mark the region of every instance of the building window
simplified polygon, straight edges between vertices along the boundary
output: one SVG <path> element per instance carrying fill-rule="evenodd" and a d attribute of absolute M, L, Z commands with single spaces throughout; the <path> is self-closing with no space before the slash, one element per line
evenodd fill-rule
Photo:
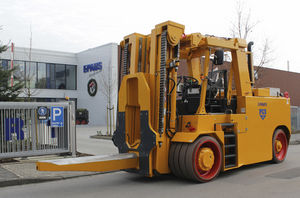
<path fill-rule="evenodd" d="M 37 70 L 37 79 L 36 88 L 46 88 L 46 63 L 38 63 Z"/>
<path fill-rule="evenodd" d="M 14 65 L 15 71 L 13 72 L 14 80 L 15 81 L 23 81 L 24 83 L 25 79 L 25 62 L 23 61 L 14 61 Z M 12 63 L 10 62 L 12 61 L 7 61 L 9 62 L 9 65 Z M 11 67 L 9 66 L 9 68 Z"/>
<path fill-rule="evenodd" d="M 56 89 L 66 89 L 66 73 L 65 69 L 66 69 L 65 65 L 61 64 L 56 64 L 55 71 L 56 85 Z"/>
<path fill-rule="evenodd" d="M 37 80 L 37 63 L 35 62 L 26 62 L 26 66 L 25 77 L 26 85 L 24 85 L 28 88 L 35 88 L 35 87 Z"/>
<path fill-rule="evenodd" d="M 46 64 L 46 88 L 50 89 L 54 89 L 56 88 L 55 85 L 55 64 Z"/>
<path fill-rule="evenodd" d="M 22 61 L 14 60 L 14 68 L 17 68 L 14 72 L 14 81 L 24 81 L 26 88 L 35 88 L 44 89 L 42 88 L 51 89 L 58 89 L 77 90 L 77 66 L 75 65 L 56 64 L 48 63 L 37 62 L 27 61 Z M 5 69 L 10 69 L 11 61 L 9 60 L 4 60 L 0 59 L 0 65 Z"/>
<path fill-rule="evenodd" d="M 77 69 L 75 65 L 66 65 L 66 89 L 71 90 L 76 90 L 77 86 L 76 88 L 77 81 L 76 83 L 77 76 L 76 69 Z"/>

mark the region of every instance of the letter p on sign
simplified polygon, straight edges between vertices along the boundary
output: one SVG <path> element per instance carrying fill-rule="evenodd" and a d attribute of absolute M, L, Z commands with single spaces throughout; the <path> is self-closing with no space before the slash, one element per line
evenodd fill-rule
<path fill-rule="evenodd" d="M 63 127 L 64 125 L 64 111 L 63 107 L 51 107 L 51 127 Z"/>

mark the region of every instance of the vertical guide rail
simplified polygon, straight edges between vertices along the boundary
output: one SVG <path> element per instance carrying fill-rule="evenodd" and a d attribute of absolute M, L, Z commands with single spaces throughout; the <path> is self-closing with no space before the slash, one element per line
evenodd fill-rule
<path fill-rule="evenodd" d="M 35 150 L 39 149 L 38 145 L 38 141 L 37 141 L 38 139 L 35 126 L 35 121 L 34 123 L 35 118 L 33 110 L 29 109 L 30 120 L 29 121 L 30 125 L 29 125 L 31 130 L 32 140 L 31 138 L 32 144 L 32 150 Z"/>
<path fill-rule="evenodd" d="M 75 103 L 74 101 L 70 101 L 69 104 L 69 114 L 68 112 L 69 117 L 68 121 L 69 125 L 69 130 L 68 130 L 70 134 L 69 136 L 71 140 L 68 142 L 72 143 L 69 145 L 71 146 L 70 149 L 71 152 L 73 157 L 76 157 L 76 149 L 77 145 L 76 140 L 76 135 L 75 118 Z"/>
<path fill-rule="evenodd" d="M 1 137 L 1 153 L 5 152 L 4 151 L 4 141 L 5 143 L 4 138 L 5 138 L 4 131 L 4 118 L 3 114 L 4 110 L 0 109 L 0 123 L 2 123 L 1 126 L 0 131 L 1 129 L 0 133 Z"/>
<path fill-rule="evenodd" d="M 127 75 L 127 70 L 128 70 L 127 66 L 128 56 L 128 45 L 130 44 L 126 43 L 125 44 L 124 50 L 123 63 L 123 76 Z"/>
<path fill-rule="evenodd" d="M 165 105 L 165 100 L 166 78 L 166 62 L 167 44 L 167 30 L 164 30 L 161 35 L 161 48 L 160 67 L 160 83 L 159 108 L 159 133 L 162 134 L 164 130 L 164 117 L 166 112 Z"/>

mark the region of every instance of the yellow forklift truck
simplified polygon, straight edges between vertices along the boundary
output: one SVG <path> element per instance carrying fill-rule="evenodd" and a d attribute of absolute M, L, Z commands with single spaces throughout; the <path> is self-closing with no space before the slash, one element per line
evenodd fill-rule
<path fill-rule="evenodd" d="M 286 157 L 290 135 L 290 99 L 272 94 L 270 88 L 254 88 L 254 72 L 252 62 L 251 42 L 247 44 L 245 40 L 236 38 L 223 38 L 196 33 L 184 35 L 184 25 L 169 21 L 156 25 L 149 35 L 135 34 L 127 35 L 120 44 L 121 48 L 120 61 L 122 76 L 118 99 L 117 128 L 113 136 L 113 141 L 120 153 L 114 155 L 85 157 L 37 162 L 37 170 L 48 171 L 97 171 L 124 170 L 141 174 L 150 177 L 162 174 L 173 174 L 180 177 L 202 182 L 206 182 L 216 178 L 220 171 L 225 171 L 246 165 L 271 160 L 277 163 L 282 162 Z M 229 57 L 230 66 L 226 69 L 222 69 L 224 53 Z M 187 67 L 188 75 L 184 76 L 177 75 L 178 69 L 183 66 Z"/>

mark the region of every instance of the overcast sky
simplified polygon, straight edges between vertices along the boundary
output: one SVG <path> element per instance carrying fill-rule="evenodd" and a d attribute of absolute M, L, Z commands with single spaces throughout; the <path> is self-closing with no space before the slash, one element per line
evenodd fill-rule
<path fill-rule="evenodd" d="M 33 48 L 73 52 L 77 52 L 111 42 L 119 43 L 125 35 L 135 32 L 145 34 L 149 34 L 152 28 L 157 24 L 167 20 L 171 20 L 186 25 L 185 34 L 199 32 L 203 34 L 209 34 L 226 37 L 230 36 L 230 25 L 235 17 L 236 0 L 198 0 L 194 1 L 182 0 L 178 1 L 174 0 L 169 1 L 165 0 L 150 0 L 146 1 L 138 0 L 128 1 L 122 0 L 119 1 L 113 0 L 12 0 L 0 0 L 0 25 L 2 25 L 2 31 L 0 31 L 0 40 L 5 44 L 10 41 L 14 42 L 16 46 L 23 47 L 29 47 L 30 29 L 30 24 L 32 28 Z M 300 14 L 299 7 L 299 1 L 293 0 L 287 0 L 283 1 L 275 0 L 252 0 L 246 1 L 245 6 L 251 9 L 252 17 L 253 21 L 259 21 L 252 34 L 252 38 L 255 42 L 256 50 L 260 47 L 259 42 L 266 38 L 270 39 L 273 52 L 274 61 L 268 67 L 287 70 L 287 60 L 290 60 L 290 71 L 300 72 L 300 55 L 298 55 L 300 30 L 299 25 Z"/>

